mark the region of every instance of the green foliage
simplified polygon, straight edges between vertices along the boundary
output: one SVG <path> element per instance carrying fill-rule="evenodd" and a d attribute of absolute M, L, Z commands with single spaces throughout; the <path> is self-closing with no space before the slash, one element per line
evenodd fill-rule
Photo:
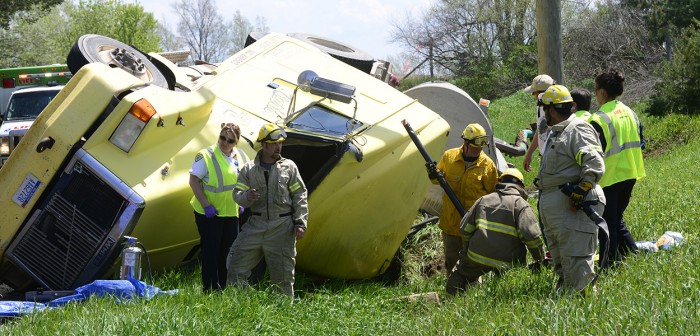
<path fill-rule="evenodd" d="M 16 20 L 12 29 L 3 32 L 6 39 L 1 43 L 7 47 L 0 48 L 0 67 L 14 67 L 64 63 L 69 47 L 62 46 L 56 37 L 65 34 L 65 23 L 60 14 L 59 7 L 55 7 L 48 12 L 36 8 L 27 12 L 27 19 L 31 16 L 32 20 L 20 19 Z"/>
<path fill-rule="evenodd" d="M 466 92 L 470 94 L 473 98 L 477 99 L 480 97 L 491 97 L 495 98 L 500 97 L 501 92 L 498 89 L 498 85 L 501 81 L 497 72 L 493 71 L 485 71 L 479 73 L 475 72 L 468 76 L 463 76 L 455 78 L 452 83 Z"/>
<path fill-rule="evenodd" d="M 447 79 L 439 78 L 435 78 L 431 79 L 429 76 L 421 75 L 411 75 L 411 76 L 404 78 L 399 81 L 399 85 L 396 89 L 400 91 L 404 91 L 409 89 L 422 83 L 433 81 L 447 81 Z"/>
<path fill-rule="evenodd" d="M 644 0 L 625 0 L 621 2 L 626 5 L 642 9 L 645 14 L 645 19 L 650 28 L 651 35 L 661 40 L 678 29 L 681 29 L 692 25 L 695 18 L 700 17 L 700 1 L 696 0 L 682 0 L 666 1 Z"/>
<path fill-rule="evenodd" d="M 146 13 L 140 5 L 126 2 L 122 0 L 82 0 L 76 3 L 70 0 L 46 12 L 38 8 L 34 8 L 14 20 L 12 26 L 6 30 L 0 29 L 0 67 L 13 67 L 65 63 L 67 54 L 80 36 L 87 34 L 100 34 L 134 46 L 144 52 L 161 51 L 158 45 L 160 38 L 157 32 L 157 22 L 151 13 Z"/>
<path fill-rule="evenodd" d="M 18 16 L 23 16 L 24 12 L 32 11 L 48 11 L 53 7 L 63 2 L 65 0 L 4 0 L 0 2 L 0 28 L 8 28 L 11 21 Z M 37 17 L 30 15 L 25 17 L 31 20 Z"/>
<path fill-rule="evenodd" d="M 97 34 L 113 38 L 126 44 L 135 46 L 144 52 L 160 51 L 159 45 L 160 37 L 156 34 L 157 22 L 154 18 L 152 13 L 145 12 L 142 6 L 120 0 L 80 0 L 77 4 L 71 3 L 66 7 L 66 15 L 70 18 L 66 34 L 61 37 L 62 45 L 72 46 L 81 35 L 88 34 Z"/>
<path fill-rule="evenodd" d="M 700 81 L 697 76 L 700 72 L 700 21 L 694 19 L 692 25 L 684 30 L 676 45 L 673 60 L 665 64 L 659 74 L 661 81 L 657 86 L 658 92 L 652 99 L 649 113 L 653 115 L 666 115 L 672 113 L 678 113 L 692 115 L 700 113 Z"/>
<path fill-rule="evenodd" d="M 644 155 L 658 156 L 667 153 L 677 147 L 685 145 L 698 138 L 697 134 L 700 134 L 700 126 L 692 117 L 685 115 L 676 114 L 663 117 L 647 116 L 641 115 L 640 117 L 645 126 L 652 124 L 654 127 L 645 127 L 644 131 L 647 145 Z"/>

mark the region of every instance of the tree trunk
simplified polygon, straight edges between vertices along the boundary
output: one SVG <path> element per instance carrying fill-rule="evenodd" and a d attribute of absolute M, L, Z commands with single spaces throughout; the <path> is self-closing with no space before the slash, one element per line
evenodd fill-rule
<path fill-rule="evenodd" d="M 538 70 L 540 74 L 547 74 L 553 78 L 558 84 L 564 84 L 563 67 L 563 57 L 561 39 L 561 4 L 560 0 L 536 0 L 536 6 L 538 61 Z"/>

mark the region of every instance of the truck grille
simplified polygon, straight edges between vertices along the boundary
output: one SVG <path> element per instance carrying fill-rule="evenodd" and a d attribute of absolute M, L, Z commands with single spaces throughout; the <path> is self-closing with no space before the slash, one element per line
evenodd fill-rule
<path fill-rule="evenodd" d="M 86 272 L 95 276 L 107 266 L 108 256 L 113 254 L 115 245 L 124 228 L 115 227 L 119 222 L 120 217 L 129 204 L 122 196 L 98 177 L 95 173 L 78 161 L 68 174 L 64 174 L 53 189 L 49 197 L 42 205 L 42 210 L 33 216 L 8 248 L 8 255 L 12 261 L 49 289 L 71 289 L 93 280 L 86 278 Z M 110 233 L 115 230 L 119 232 L 115 235 Z"/>

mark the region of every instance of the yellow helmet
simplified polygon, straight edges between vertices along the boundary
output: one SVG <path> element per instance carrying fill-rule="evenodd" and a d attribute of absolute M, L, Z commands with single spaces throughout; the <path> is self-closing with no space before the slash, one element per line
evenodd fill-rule
<path fill-rule="evenodd" d="M 461 138 L 468 142 L 470 146 L 477 147 L 485 147 L 488 143 L 488 138 L 485 130 L 480 124 L 476 123 L 468 124 L 461 135 Z"/>
<path fill-rule="evenodd" d="M 540 101 L 543 105 L 547 105 L 567 103 L 573 102 L 573 99 L 568 89 L 562 85 L 553 85 L 548 88 L 542 94 Z"/>
<path fill-rule="evenodd" d="M 499 181 L 503 183 L 514 183 L 518 184 L 523 185 L 523 181 L 524 179 L 522 173 L 516 168 L 508 168 L 499 176 Z"/>
<path fill-rule="evenodd" d="M 281 142 L 285 140 L 287 136 L 285 131 L 280 127 L 274 124 L 270 123 L 266 123 L 260 128 L 257 140 L 257 142 L 273 143 L 277 143 Z"/>

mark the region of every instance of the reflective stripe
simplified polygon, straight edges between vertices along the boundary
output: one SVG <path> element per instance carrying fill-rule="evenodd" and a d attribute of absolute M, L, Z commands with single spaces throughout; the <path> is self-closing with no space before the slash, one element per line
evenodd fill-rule
<path fill-rule="evenodd" d="M 299 189 L 301 186 L 300 182 L 298 180 L 297 182 L 293 184 L 293 185 L 289 187 L 289 191 L 292 193 Z"/>
<path fill-rule="evenodd" d="M 484 265 L 493 267 L 498 268 L 511 268 L 511 263 L 498 260 L 486 257 L 473 252 L 474 251 L 468 250 L 468 258 L 476 262 Z"/>
<path fill-rule="evenodd" d="M 212 148 L 208 148 L 208 152 L 210 153 L 212 160 L 213 165 L 216 173 L 217 183 L 218 187 L 214 188 L 214 187 L 208 185 L 202 184 L 202 188 L 207 191 L 214 193 L 217 193 L 234 190 L 234 185 L 224 185 L 223 176 L 221 168 L 218 161 L 215 156 L 214 150 Z"/>
<path fill-rule="evenodd" d="M 476 227 L 474 225 L 470 224 L 466 224 L 463 229 L 462 231 L 465 233 L 469 233 L 470 234 L 476 231 Z"/>
<path fill-rule="evenodd" d="M 536 248 L 542 246 L 543 244 L 542 240 L 539 238 L 536 239 L 525 241 L 525 245 L 529 248 Z"/>
<path fill-rule="evenodd" d="M 251 188 L 250 187 L 241 182 L 238 182 L 234 187 L 239 190 L 244 191 L 246 191 Z"/>
<path fill-rule="evenodd" d="M 519 232 L 516 228 L 512 226 L 494 222 L 490 222 L 480 218 L 481 219 L 477 219 L 477 227 L 485 230 L 497 232 L 513 236 L 519 238 L 520 236 Z"/>
<path fill-rule="evenodd" d="M 581 147 L 577 153 L 576 156 L 576 161 L 579 166 L 582 166 L 582 162 L 583 156 L 585 153 L 598 152 L 602 152 L 602 148 L 600 146 L 596 145 L 586 145 L 588 146 Z"/>
<path fill-rule="evenodd" d="M 237 217 L 239 214 L 239 206 L 234 202 L 232 202 L 231 192 L 237 184 L 238 166 L 237 156 L 234 156 L 232 163 L 227 163 L 227 159 L 219 149 L 214 146 L 199 151 L 198 156 L 203 158 L 207 167 L 208 181 L 200 180 L 200 185 L 209 203 L 215 206 L 218 211 L 218 217 Z M 196 212 L 201 214 L 205 213 L 202 205 L 194 195 L 190 202 Z"/>
<path fill-rule="evenodd" d="M 202 185 L 203 190 L 205 190 L 214 193 L 218 193 L 228 191 L 230 191 L 234 189 L 234 187 L 233 185 L 229 185 L 222 187 L 216 188 L 206 185 Z"/>
<path fill-rule="evenodd" d="M 626 149 L 635 148 L 641 148 L 641 141 L 631 141 L 620 145 L 617 139 L 617 133 L 611 120 L 607 113 L 601 111 L 595 112 L 605 123 L 608 127 L 608 131 L 610 135 L 610 139 L 608 143 L 610 149 L 604 153 L 604 157 L 609 157 L 613 155 L 621 152 Z M 631 114 L 639 128 L 639 121 L 635 113 L 631 113 Z"/>

